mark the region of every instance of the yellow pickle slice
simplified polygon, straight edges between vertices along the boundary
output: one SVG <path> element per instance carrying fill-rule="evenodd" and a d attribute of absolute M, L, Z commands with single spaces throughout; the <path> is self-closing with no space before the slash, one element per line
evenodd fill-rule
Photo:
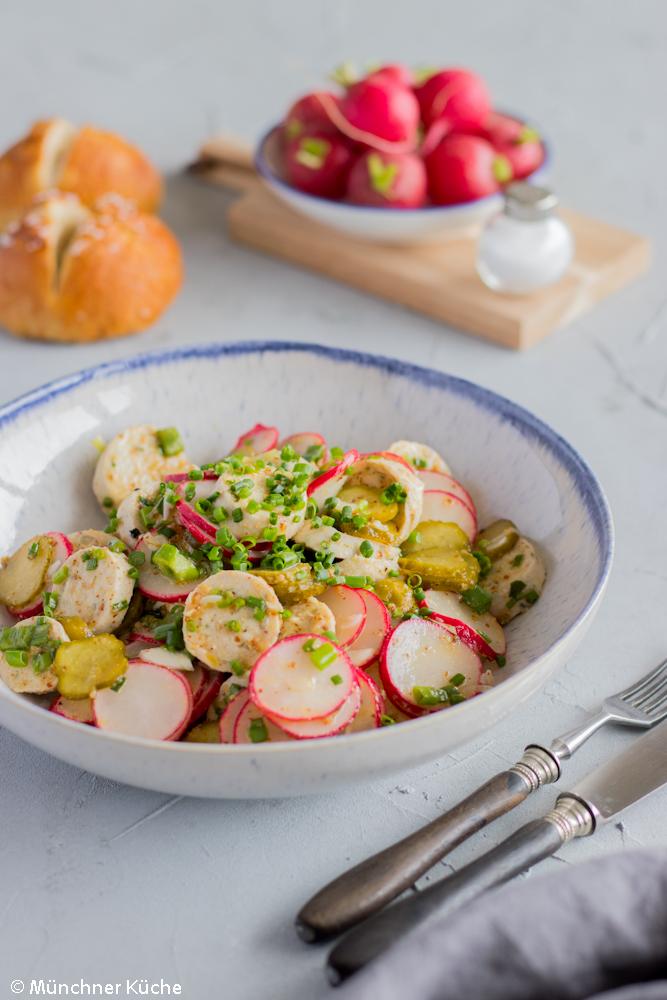
<path fill-rule="evenodd" d="M 47 572 L 53 556 L 54 542 L 49 536 L 39 535 L 30 539 L 6 560 L 0 569 L 0 603 L 14 607 L 21 607 L 36 599 L 42 591 Z"/>
<path fill-rule="evenodd" d="M 114 636 L 107 634 L 100 634 L 88 638 L 76 639 L 59 647 L 54 658 L 54 669 L 58 679 L 58 690 L 63 696 L 74 700 L 88 697 L 98 688 L 111 686 L 127 670 L 127 661 L 124 644 Z"/>

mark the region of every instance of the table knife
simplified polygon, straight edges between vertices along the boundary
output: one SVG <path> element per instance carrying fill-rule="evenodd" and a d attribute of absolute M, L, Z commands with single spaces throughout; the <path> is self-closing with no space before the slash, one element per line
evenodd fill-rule
<path fill-rule="evenodd" d="M 542 818 L 528 823 L 495 848 L 441 881 L 379 912 L 346 934 L 331 951 L 328 962 L 329 977 L 335 985 L 374 959 L 411 929 L 437 911 L 441 915 L 464 905 L 484 891 L 509 880 L 557 851 L 573 838 L 587 836 L 630 806 L 667 784 L 667 722 L 663 722 L 652 731 L 636 740 L 629 748 L 592 772 L 568 792 L 559 796 L 553 809 Z"/>

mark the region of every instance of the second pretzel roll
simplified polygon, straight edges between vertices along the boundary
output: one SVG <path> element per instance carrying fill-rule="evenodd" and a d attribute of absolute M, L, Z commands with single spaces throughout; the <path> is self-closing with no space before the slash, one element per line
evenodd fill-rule
<path fill-rule="evenodd" d="M 83 342 L 122 335 L 143 330 L 157 319 L 181 287 L 182 265 L 179 245 L 170 230 L 155 216 L 139 212 L 131 203 L 109 194 L 89 210 L 75 195 L 56 192 L 37 198 L 24 218 L 11 224 L 0 237 L 0 325 L 18 335 L 46 340 Z"/>
<path fill-rule="evenodd" d="M 27 134 L 0 157 L 0 229 L 21 216 L 27 209 L 36 195 L 56 188 L 77 194 L 83 203 L 91 208 L 102 195 L 114 192 L 132 201 L 142 210 L 152 212 L 159 206 L 162 189 L 161 176 L 140 150 L 114 133 L 86 126 L 79 129 L 63 119 L 55 118 L 36 122 Z"/>

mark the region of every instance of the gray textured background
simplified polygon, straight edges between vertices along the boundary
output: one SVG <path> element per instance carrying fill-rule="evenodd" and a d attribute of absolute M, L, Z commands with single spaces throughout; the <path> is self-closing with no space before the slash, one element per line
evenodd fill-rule
<path fill-rule="evenodd" d="M 111 3 L 3 1 L 0 10 L 2 107 L 0 143 L 16 139 L 34 117 L 56 113 L 116 129 L 142 144 L 159 165 L 173 174 L 164 213 L 184 243 L 188 275 L 185 289 L 171 312 L 143 337 L 81 348 L 24 344 L 0 335 L 0 401 L 52 377 L 106 359 L 189 341 L 269 337 L 319 341 L 392 354 L 478 380 L 530 407 L 570 439 L 599 472 L 615 513 L 619 549 L 608 597 L 583 648 L 544 692 L 482 740 L 419 771 L 328 798 L 287 802 L 239 803 L 180 800 L 114 785 L 56 762 L 0 731 L 0 996 L 15 977 L 108 980 L 144 976 L 182 982 L 186 998 L 305 1000 L 322 992 L 321 953 L 298 945 L 289 926 L 299 902 L 342 867 L 409 831 L 515 756 L 529 736 L 545 738 L 578 721 L 600 696 L 646 668 L 665 650 L 664 607 L 667 596 L 667 537 L 664 526 L 667 479 L 667 307 L 664 288 L 667 53 L 667 16 L 661 0 L 508 0 L 504 2 L 415 0 L 401 8 L 384 0 L 285 0 L 281 3 L 121 0 Z M 401 59 L 418 64 L 467 63 L 485 74 L 500 106 L 526 112 L 542 124 L 556 152 L 555 180 L 564 202 L 653 236 L 655 265 L 650 276 L 524 356 L 505 353 L 395 308 L 232 246 L 223 232 L 226 197 L 176 175 L 204 137 L 219 127 L 253 138 L 295 96 L 343 59 Z M 664 843 L 665 796 L 657 796 L 590 841 L 573 844 L 544 869 L 627 845 Z M 607 732 L 571 763 L 572 780 L 629 738 Z M 517 824 L 516 817 L 494 828 L 451 858 L 455 865 Z M 526 811 L 541 811 L 554 795 L 546 789 Z"/>

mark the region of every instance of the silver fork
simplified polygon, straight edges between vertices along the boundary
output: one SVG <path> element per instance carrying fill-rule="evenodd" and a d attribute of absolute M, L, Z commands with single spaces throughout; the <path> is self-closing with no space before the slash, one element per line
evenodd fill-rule
<path fill-rule="evenodd" d="M 605 700 L 599 712 L 582 725 L 556 738 L 549 747 L 534 743 L 527 747 L 520 761 L 494 777 L 447 812 L 406 838 L 362 862 L 327 885 L 308 901 L 301 910 L 296 921 L 297 932 L 304 940 L 311 942 L 337 934 L 375 913 L 406 889 L 450 851 L 480 829 L 516 807 L 541 786 L 558 781 L 561 775 L 561 765 L 598 730 L 609 722 L 646 729 L 667 718 L 667 659 L 644 677 L 621 692 Z"/>

